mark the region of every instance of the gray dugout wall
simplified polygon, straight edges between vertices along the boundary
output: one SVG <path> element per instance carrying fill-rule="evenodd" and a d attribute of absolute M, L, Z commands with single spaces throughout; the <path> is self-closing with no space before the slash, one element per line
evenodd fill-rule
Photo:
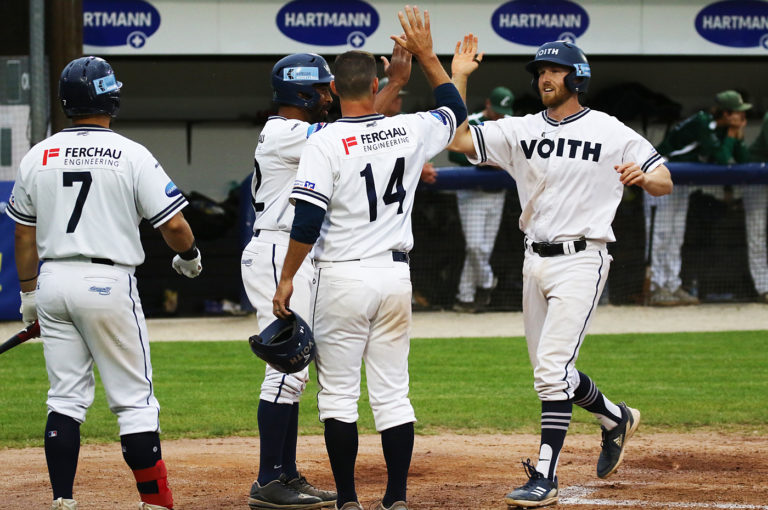
<path fill-rule="evenodd" d="M 197 191 L 216 200 L 223 199 L 235 183 L 240 182 L 252 172 L 253 151 L 266 116 L 272 111 L 270 73 L 273 64 L 281 55 L 269 57 L 114 57 L 108 58 L 123 84 L 121 113 L 114 125 L 116 130 L 148 146 L 183 191 Z M 727 88 L 741 90 L 754 106 L 749 118 L 748 142 L 756 135 L 762 114 L 768 109 L 768 63 L 764 57 L 670 57 L 590 56 L 593 73 L 586 105 L 600 90 L 626 83 L 638 83 L 682 105 L 681 118 L 710 106 L 716 93 Z M 469 81 L 468 104 L 470 111 L 481 109 L 486 96 L 494 86 L 503 85 L 511 89 L 518 99 L 531 94 L 530 75 L 523 70 L 528 57 L 494 57 L 487 58 Z M 405 112 L 429 108 L 432 104 L 430 88 L 416 64 L 402 105 Z M 666 124 L 652 123 L 644 133 L 651 142 L 658 143 L 664 135 Z M 434 159 L 437 166 L 449 164 L 443 154 Z M 629 122 L 632 127 L 642 132 L 640 122 Z M 450 58 L 442 58 L 445 67 L 450 70 Z"/>

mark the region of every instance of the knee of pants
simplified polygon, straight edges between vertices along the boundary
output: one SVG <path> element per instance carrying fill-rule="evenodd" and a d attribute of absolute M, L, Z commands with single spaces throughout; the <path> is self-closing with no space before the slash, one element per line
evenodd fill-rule
<path fill-rule="evenodd" d="M 394 401 L 385 403 L 381 402 L 375 402 L 371 401 L 371 408 L 373 413 L 376 430 L 378 432 L 407 423 L 416 422 L 415 413 L 408 397 Z"/>
<path fill-rule="evenodd" d="M 358 409 L 358 396 L 350 395 L 331 395 L 321 389 L 318 393 L 318 402 L 319 420 L 323 422 L 328 419 L 335 419 L 347 423 L 357 422 L 359 418 Z"/>
<path fill-rule="evenodd" d="M 308 368 L 294 374 L 286 374 L 267 367 L 264 380 L 261 386 L 261 390 L 260 399 L 270 402 L 280 404 L 291 404 L 299 402 L 308 379 Z"/>
<path fill-rule="evenodd" d="M 58 397 L 49 397 L 47 401 L 47 407 L 49 412 L 55 412 L 69 417 L 82 424 L 86 419 L 86 413 L 92 401 L 87 403 L 79 399 L 74 399 Z"/>
<path fill-rule="evenodd" d="M 560 372 L 559 375 L 543 373 L 534 369 L 534 388 L 538 395 L 540 400 L 544 401 L 557 400 L 565 400 L 573 398 L 574 391 L 578 385 L 578 372 L 574 369 L 568 373 L 564 379 L 565 372 Z"/>
<path fill-rule="evenodd" d="M 146 432 L 160 432 L 159 417 L 159 406 L 148 405 L 150 406 L 139 408 L 123 408 L 111 409 L 117 418 L 121 436 L 131 434 Z"/>

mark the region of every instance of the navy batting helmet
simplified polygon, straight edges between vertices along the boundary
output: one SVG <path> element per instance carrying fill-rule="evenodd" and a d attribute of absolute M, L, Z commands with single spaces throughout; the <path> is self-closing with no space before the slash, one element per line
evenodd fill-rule
<path fill-rule="evenodd" d="M 272 73 L 273 101 L 279 104 L 285 104 L 297 106 L 310 110 L 316 106 L 322 97 L 313 86 L 320 84 L 328 85 L 333 80 L 333 76 L 325 59 L 319 55 L 312 53 L 297 53 L 285 57 L 276 63 L 273 68 Z"/>
<path fill-rule="evenodd" d="M 254 335 L 249 338 L 249 343 L 253 352 L 275 369 L 284 373 L 294 373 L 306 368 L 315 356 L 315 344 L 312 332 L 309 326 L 297 313 L 292 311 L 292 315 L 287 319 L 277 319 L 268 326 L 258 335 Z"/>
<path fill-rule="evenodd" d="M 102 58 L 91 56 L 74 59 L 63 69 L 59 83 L 59 98 L 66 116 L 71 117 L 100 114 L 105 114 L 115 118 L 119 110 L 120 104 L 120 90 L 122 83 L 116 80 L 112 67 Z"/>
<path fill-rule="evenodd" d="M 535 92 L 539 96 L 537 62 L 548 62 L 563 65 L 573 69 L 565 78 L 566 87 L 573 92 L 587 92 L 591 73 L 590 66 L 583 51 L 574 44 L 567 41 L 555 41 L 545 43 L 538 48 L 534 59 L 526 64 L 526 70 L 533 75 L 531 84 Z"/>

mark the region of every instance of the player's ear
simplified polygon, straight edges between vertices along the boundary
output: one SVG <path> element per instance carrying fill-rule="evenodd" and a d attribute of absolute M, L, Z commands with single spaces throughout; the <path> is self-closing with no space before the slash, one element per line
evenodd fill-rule
<path fill-rule="evenodd" d="M 378 77 L 375 77 L 372 82 L 372 91 L 374 96 L 378 93 L 379 87 L 379 81 Z"/>
<path fill-rule="evenodd" d="M 331 80 L 330 84 L 330 88 L 333 94 L 337 96 L 339 95 L 336 88 L 335 80 Z"/>

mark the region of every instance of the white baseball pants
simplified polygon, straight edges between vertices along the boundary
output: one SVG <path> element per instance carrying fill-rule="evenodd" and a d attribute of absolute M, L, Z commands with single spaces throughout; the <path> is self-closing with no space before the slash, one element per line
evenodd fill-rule
<path fill-rule="evenodd" d="M 257 314 L 259 332 L 263 330 L 277 318 L 273 314 L 272 300 L 275 294 L 288 246 L 289 234 L 285 232 L 261 230 L 259 237 L 253 237 L 244 250 L 241 259 L 241 273 L 244 287 L 248 297 Z M 285 374 L 266 364 L 265 375 L 261 388 L 260 399 L 279 404 L 289 404 L 298 403 L 309 378 L 309 367 L 293 374 Z M 310 304 L 314 271 L 311 260 L 307 257 L 293 279 L 294 290 L 290 302 L 290 308 L 310 324 L 312 320 Z"/>
<path fill-rule="evenodd" d="M 742 192 L 745 215 L 749 268 L 757 293 L 762 294 L 768 291 L 768 256 L 766 244 L 766 218 L 768 207 L 768 185 L 746 185 L 740 187 Z"/>
<path fill-rule="evenodd" d="M 466 246 L 465 251 L 465 259 L 459 283 L 457 299 L 463 302 L 474 302 L 476 287 L 487 289 L 492 287 L 494 277 L 490 263 L 490 259 L 500 225 L 506 195 L 505 191 L 493 192 L 486 192 L 478 190 L 457 190 L 456 194 L 459 213 Z"/>
<path fill-rule="evenodd" d="M 588 241 L 587 250 L 573 254 L 550 257 L 542 257 L 534 253 L 529 246 L 526 250 L 523 271 L 523 307 L 524 325 L 529 355 L 534 374 L 534 387 L 541 401 L 558 401 L 572 399 L 580 378 L 575 367 L 580 348 L 596 309 L 607 278 L 612 259 L 603 242 Z"/>
<path fill-rule="evenodd" d="M 383 255 L 359 261 L 337 262 L 316 262 L 316 300 L 313 330 L 317 347 L 317 365 L 319 386 L 318 403 L 320 422 L 331 418 L 348 423 L 358 421 L 358 400 L 360 395 L 361 365 L 365 361 L 368 392 L 376 428 L 379 432 L 402 424 L 417 421 L 408 396 L 409 388 L 408 357 L 410 345 L 411 307 L 411 283 L 408 263 L 392 261 L 392 254 L 388 252 Z"/>
<path fill-rule="evenodd" d="M 47 261 L 42 265 L 38 282 L 37 305 L 50 387 L 47 402 L 49 412 L 56 412 L 70 417 L 81 423 L 85 421 L 87 411 L 94 399 L 95 383 L 93 369 L 94 361 L 98 367 L 110 409 L 117 417 L 121 435 L 159 431 L 159 405 L 154 393 L 148 334 L 132 268 L 93 263 L 83 258 L 79 261 L 67 260 Z"/>

